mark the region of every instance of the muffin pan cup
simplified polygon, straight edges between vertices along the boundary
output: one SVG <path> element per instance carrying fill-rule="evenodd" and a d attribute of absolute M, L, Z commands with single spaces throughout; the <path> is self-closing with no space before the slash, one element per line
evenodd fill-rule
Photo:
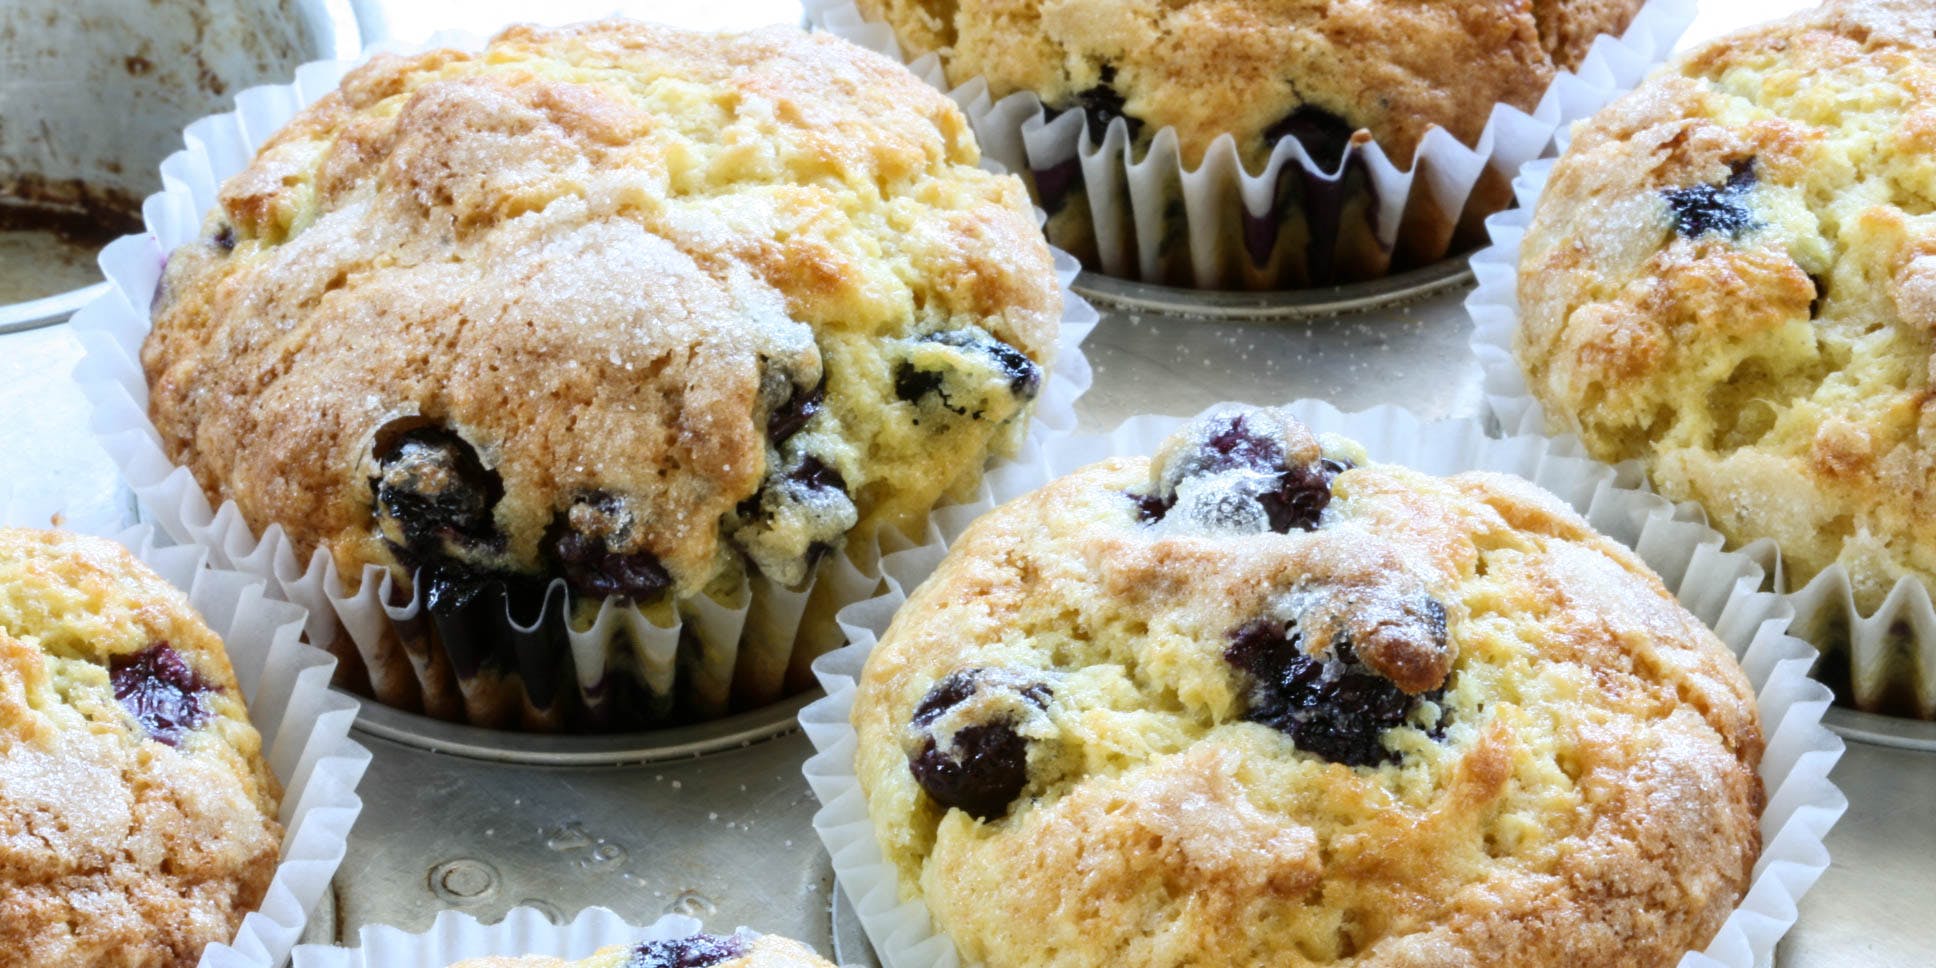
<path fill-rule="evenodd" d="M 444 968 L 463 959 L 497 956 L 539 955 L 572 960 L 582 959 L 607 946 L 684 938 L 704 931 L 700 920 L 671 913 L 644 927 L 632 925 L 607 908 L 588 908 L 566 923 L 556 923 L 543 910 L 523 906 L 509 911 L 503 919 L 487 925 L 468 915 L 450 910 L 439 915 L 428 931 L 412 934 L 388 926 L 364 927 L 355 948 L 304 944 L 294 950 L 293 968 Z"/>
<path fill-rule="evenodd" d="M 170 462 L 147 415 L 146 379 L 138 359 L 168 252 L 195 238 L 222 180 L 246 166 L 258 146 L 304 106 L 332 91 L 357 61 L 322 61 L 302 66 L 291 84 L 253 88 L 238 94 L 235 111 L 201 119 L 183 130 L 185 147 L 162 164 L 164 189 L 144 203 L 146 234 L 124 237 L 106 248 L 100 260 L 111 290 L 73 317 L 87 353 L 76 374 L 94 409 L 92 427 L 152 520 L 174 540 L 208 548 L 215 563 L 264 577 L 280 595 L 309 609 L 308 634 L 344 664 L 338 681 L 389 705 L 473 725 L 539 731 L 609 731 L 650 727 L 668 719 L 705 720 L 761 705 L 812 684 L 807 662 L 841 643 L 833 617 L 839 607 L 875 593 L 881 549 L 876 542 L 856 542 L 824 560 L 801 588 L 783 588 L 754 575 L 729 599 L 704 596 L 643 609 L 608 601 L 574 614 L 560 578 L 533 602 L 513 602 L 494 594 L 458 614 L 433 617 L 381 567 L 367 565 L 353 589 L 322 548 L 304 560 L 278 526 L 256 535 L 231 501 L 213 508 L 189 471 Z M 1016 459 L 1031 460 L 1046 443 L 1075 428 L 1074 400 L 1088 387 L 1092 374 L 1079 346 L 1099 317 L 1068 285 L 1080 269 L 1072 256 L 1054 253 L 1063 309 L 1057 361 L 1045 380 Z M 479 48 L 483 41 L 467 34 L 439 34 L 423 47 Z"/>
<path fill-rule="evenodd" d="M 1099 144 L 1090 137 L 1081 110 L 1052 115 L 1033 92 L 1021 92 L 997 99 L 981 77 L 951 88 L 936 54 L 907 59 L 888 24 L 867 21 L 851 0 L 804 0 L 809 24 L 900 60 L 958 103 L 973 124 L 985 155 L 1013 171 L 1026 172 L 1037 203 L 1049 211 L 1048 238 L 1111 277 L 1204 289 L 1289 289 L 1372 279 L 1441 260 L 1483 242 L 1482 219 L 1510 202 L 1509 180 L 1522 164 L 1546 153 L 1556 133 L 1604 103 L 1609 92 L 1629 87 L 1663 59 L 1694 16 L 1694 0 L 1649 0 L 1620 37 L 1600 36 L 1576 72 L 1559 72 L 1530 113 L 1498 103 L 1476 143 L 1469 147 L 1440 128 L 1426 134 L 1410 159 L 1393 158 L 1374 140 L 1355 140 L 1335 171 L 1325 171 L 1294 137 L 1276 143 L 1261 174 L 1245 170 L 1232 135 L 1219 136 L 1194 170 L 1184 166 L 1173 129 L 1158 130 L 1138 159 L 1125 122 L 1113 119 Z"/>
<path fill-rule="evenodd" d="M 111 536 L 151 569 L 185 593 L 200 616 L 223 639 L 252 721 L 261 736 L 263 756 L 284 788 L 278 819 L 285 827 L 279 863 L 259 907 L 247 914 L 229 943 L 209 945 L 200 959 L 201 968 L 276 968 L 284 963 L 297 940 L 308 930 L 346 853 L 349 832 L 364 807 L 356 789 L 370 763 L 371 753 L 348 736 L 359 709 L 357 701 L 328 688 L 336 660 L 301 641 L 304 617 L 302 608 L 266 597 L 263 578 L 208 566 L 209 553 L 193 546 L 159 547 L 153 527 L 142 525 Z M 0 495 L 0 524 L 45 528 L 49 518 Z"/>
<path fill-rule="evenodd" d="M 1847 570 L 1837 563 L 1795 588 L 1783 570 L 1779 546 L 1766 537 L 1740 546 L 1739 552 L 1757 559 L 1769 573 L 1769 584 L 1795 614 L 1792 632 L 1822 650 L 1821 678 L 1834 688 L 1841 700 L 1864 712 L 1936 720 L 1936 605 L 1932 605 L 1932 589 L 1914 575 L 1901 577 L 1872 615 L 1860 614 Z M 1518 207 L 1487 219 L 1492 243 L 1470 259 L 1478 285 L 1466 301 L 1475 325 L 1471 346 L 1482 367 L 1485 402 L 1498 425 L 1507 433 L 1549 434 L 1555 426 L 1531 392 L 1512 349 L 1518 326 L 1517 269 L 1521 244 L 1555 161 L 1547 158 L 1527 165 L 1513 183 Z M 1583 456 L 1585 446 L 1570 434 L 1555 434 L 1555 449 Z M 1648 486 L 1638 461 L 1621 471 Z M 1689 513 L 1706 519 L 1691 502 Z M 1605 98 L 1610 101 L 1625 91 L 1611 91 Z"/>
<path fill-rule="evenodd" d="M 1349 414 L 1308 400 L 1289 408 L 1315 432 L 1336 432 L 1359 441 L 1374 459 L 1437 474 L 1482 470 L 1517 474 L 1553 492 L 1604 533 L 1633 548 L 1675 591 L 1683 605 L 1709 625 L 1734 650 L 1756 691 L 1766 746 L 1760 769 L 1768 800 L 1761 819 L 1762 848 L 1749 890 L 1705 951 L 1687 953 L 1681 965 L 1749 968 L 1770 963 L 1776 944 L 1797 919 L 1796 903 L 1829 865 L 1823 838 L 1849 804 L 1827 774 L 1844 752 L 1844 742 L 1821 723 L 1832 693 L 1807 675 L 1816 650 L 1786 632 L 1792 613 L 1784 597 L 1759 591 L 1764 570 L 1752 556 L 1722 550 L 1722 539 L 1687 509 L 1638 488 L 1631 468 L 1615 469 L 1579 458 L 1540 436 L 1489 437 L 1479 420 L 1422 421 L 1394 407 Z M 1149 455 L 1184 420 L 1146 415 L 1130 419 L 1109 435 L 1070 438 L 1047 462 L 1001 476 L 984 504 L 937 513 L 929 542 L 885 558 L 886 592 L 839 613 L 851 645 L 823 657 L 813 666 L 828 694 L 802 711 L 801 722 L 817 751 L 803 771 L 823 805 L 813 823 L 831 857 L 837 881 L 886 968 L 954 968 L 962 963 L 951 941 L 934 930 L 922 903 L 901 898 L 897 871 L 880 853 L 853 765 L 856 737 L 850 719 L 858 678 L 869 653 L 910 591 L 939 565 L 946 547 L 980 513 L 1086 464 L 1114 455 Z"/>

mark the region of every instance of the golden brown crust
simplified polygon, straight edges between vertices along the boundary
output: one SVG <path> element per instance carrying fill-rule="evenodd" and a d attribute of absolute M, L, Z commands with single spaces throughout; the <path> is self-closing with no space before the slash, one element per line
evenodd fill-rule
<path fill-rule="evenodd" d="M 1515 345 L 1531 389 L 1560 427 L 1576 432 L 1603 461 L 1642 459 L 1663 494 L 1702 502 L 1715 526 L 1736 542 L 1775 538 L 1796 586 L 1837 562 L 1849 569 L 1859 608 L 1871 611 L 1901 576 L 1936 577 L 1936 459 L 1926 442 L 1936 428 L 1929 390 L 1936 237 L 1924 217 L 1936 180 L 1928 161 L 1936 139 L 1936 11 L 1912 0 L 1839 2 L 1699 47 L 1580 127 L 1552 174 L 1522 247 L 1519 288 L 1523 323 Z M 1745 178 L 1730 207 L 1747 225 L 1680 231 L 1672 193 L 1712 192 Z"/>
<path fill-rule="evenodd" d="M 112 542 L 62 533 L 0 529 L 0 950 L 17 964 L 76 966 L 189 966 L 197 963 L 206 944 L 230 940 L 245 914 L 259 903 L 276 867 L 282 830 L 275 818 L 280 791 L 260 755 L 260 738 L 248 719 L 223 646 L 181 594 Z M 110 679 L 111 661 L 139 653 L 156 643 L 167 643 L 213 691 L 206 696 L 209 720 L 171 746 L 150 737 L 116 698 Z"/>
<path fill-rule="evenodd" d="M 269 139 L 251 165 L 224 185 L 205 240 L 174 252 L 142 360 L 151 383 L 150 410 L 167 450 L 215 500 L 233 499 L 256 531 L 280 524 L 302 555 L 326 546 L 352 586 L 366 563 L 402 565 L 373 516 L 379 436 L 418 423 L 454 431 L 503 484 L 472 565 L 524 573 L 543 570 L 546 529 L 592 497 L 615 495 L 619 509 L 595 527 L 614 553 L 655 555 L 684 597 L 740 575 L 736 547 L 782 584 L 799 582 L 818 542 L 918 519 L 948 488 L 976 478 L 986 454 L 1017 436 L 1029 401 L 990 394 L 973 418 L 931 414 L 894 394 L 894 372 L 935 331 L 983 330 L 1045 368 L 1052 359 L 1061 307 L 1050 260 L 1019 181 L 982 172 L 967 124 L 953 104 L 890 62 L 844 42 L 785 28 L 718 36 L 615 21 L 563 29 L 511 28 L 482 54 L 378 55 Z M 834 469 L 849 493 L 817 518 L 797 507 L 750 522 L 738 510 L 804 453 Z M 769 414 L 825 377 L 822 413 L 786 443 L 767 437 Z"/>
<path fill-rule="evenodd" d="M 1759 849 L 1761 731 L 1750 686 L 1725 646 L 1681 606 L 1642 563 L 1547 494 L 1518 479 L 1475 473 L 1439 479 L 1390 465 L 1361 465 L 1335 478 L 1332 502 L 1316 530 L 1202 538 L 1140 521 L 1135 495 L 1153 478 L 1147 460 L 1116 458 L 1074 473 L 982 517 L 901 610 L 866 665 L 855 704 L 856 767 L 883 852 L 968 960 L 995 965 L 1667 965 L 1708 942 L 1745 890 Z M 1327 760 L 1263 721 L 1233 658 L 1244 631 L 1297 599 L 1342 600 L 1320 576 L 1352 573 L 1372 562 L 1401 573 L 1443 605 L 1444 637 L 1454 658 L 1441 696 L 1377 738 L 1393 759 L 1366 767 Z M 1005 814 L 986 821 L 940 807 L 911 772 L 906 724 L 937 682 L 963 668 L 995 668 L 1050 689 L 1038 722 L 1017 720 L 1029 741 L 1027 785 Z M 1341 596 L 1373 611 L 1390 602 Z"/>
<path fill-rule="evenodd" d="M 917 53 L 939 51 L 952 83 L 986 77 L 996 97 L 1027 89 L 1055 108 L 1074 106 L 1082 93 L 1107 83 L 1126 100 L 1125 113 L 1147 122 L 1146 135 L 1166 125 L 1175 126 L 1186 165 L 1194 165 L 1219 134 L 1230 132 L 1253 166 L 1270 150 L 1264 133 L 1302 106 L 1316 107 L 1366 129 L 1404 166 L 1428 129 L 1441 126 L 1468 145 L 1476 140 L 1497 102 L 1531 109 L 1556 70 L 1575 67 L 1596 35 L 1624 30 L 1641 0 L 1391 0 L 1345 4 L 1303 0 L 1200 0 L 1170 4 L 1125 0 L 857 0 L 864 15 L 891 23 L 904 46 Z"/>

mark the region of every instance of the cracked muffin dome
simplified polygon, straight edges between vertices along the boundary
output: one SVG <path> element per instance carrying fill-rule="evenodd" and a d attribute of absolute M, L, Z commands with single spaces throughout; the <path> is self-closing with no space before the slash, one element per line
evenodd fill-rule
<path fill-rule="evenodd" d="M 1858 607 L 1866 614 L 1906 575 L 1936 586 L 1936 413 L 1931 397 L 1932 320 L 1936 320 L 1936 224 L 1928 213 L 1936 178 L 1936 9 L 1915 0 L 1838 2 L 1695 48 L 1581 126 L 1551 175 L 1521 248 L 1519 288 L 1522 323 L 1513 346 L 1528 383 L 1557 428 L 1576 433 L 1602 461 L 1642 460 L 1656 489 L 1673 499 L 1699 501 L 1713 525 L 1735 542 L 1774 538 L 1795 588 L 1834 564 L 1847 569 Z"/>
<path fill-rule="evenodd" d="M 19 964 L 99 967 L 195 965 L 207 944 L 230 941 L 246 913 L 258 906 L 273 875 L 280 849 L 279 786 L 260 756 L 260 738 L 251 724 L 222 643 L 178 591 L 113 542 L 59 532 L 0 528 L 0 948 Z"/>
<path fill-rule="evenodd" d="M 938 52 L 952 84 L 985 77 L 995 98 L 1031 90 L 1053 110 L 1083 109 L 1097 143 L 1112 118 L 1125 118 L 1130 139 L 1144 141 L 1165 126 L 1174 126 L 1185 165 L 1195 166 L 1218 135 L 1231 133 L 1245 162 L 1255 169 L 1281 137 L 1297 137 L 1327 171 L 1335 167 L 1356 130 L 1365 129 L 1403 167 L 1428 129 L 1440 126 L 1469 146 L 1476 141 L 1497 102 L 1531 110 L 1557 71 L 1576 67 L 1597 35 L 1622 31 L 1643 0 L 1372 0 L 1347 5 L 1309 0 L 1196 0 L 1170 4 L 1120 0 L 855 0 L 866 17 L 890 23 L 902 45 L 913 53 Z"/>
<path fill-rule="evenodd" d="M 1021 182 L 984 171 L 967 123 L 953 104 L 890 61 L 846 42 L 787 28 L 713 35 L 610 20 L 566 29 L 509 28 L 482 51 L 375 57 L 269 139 L 248 167 L 225 183 L 202 237 L 171 254 L 143 353 L 151 416 L 167 451 L 215 501 L 232 500 L 256 532 L 279 525 L 301 556 L 325 547 L 353 592 L 367 563 L 411 576 L 434 616 L 463 609 L 483 588 L 564 579 L 581 610 L 610 598 L 667 609 L 705 594 L 729 603 L 749 576 L 799 588 L 823 555 L 886 526 L 916 526 L 940 497 L 975 485 L 986 458 L 1018 441 L 1055 350 L 1061 294 Z"/>
<path fill-rule="evenodd" d="M 1708 943 L 1746 890 L 1759 849 L 1761 732 L 1753 696 L 1733 656 L 1632 553 L 1596 532 L 1552 496 L 1519 479 L 1477 472 L 1442 478 L 1368 461 L 1353 442 L 1314 435 L 1279 409 L 1214 410 L 1173 436 L 1154 459 L 1115 458 L 1072 473 L 992 511 L 971 526 L 901 609 L 866 663 L 854 705 L 857 773 L 883 854 L 969 963 L 991 966 L 1375 965 L 1666 966 Z"/>
<path fill-rule="evenodd" d="M 608 947 L 583 960 L 572 961 L 540 956 L 479 958 L 461 961 L 450 968 L 835 968 L 800 942 L 774 935 L 761 935 L 743 929 L 731 935 L 698 934 L 685 938 Z"/>

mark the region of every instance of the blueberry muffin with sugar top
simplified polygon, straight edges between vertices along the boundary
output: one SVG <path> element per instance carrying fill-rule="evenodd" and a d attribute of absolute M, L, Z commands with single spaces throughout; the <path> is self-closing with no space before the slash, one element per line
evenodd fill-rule
<path fill-rule="evenodd" d="M 536 598 L 562 580 L 581 624 L 607 601 L 639 606 L 661 626 L 697 608 L 732 608 L 762 588 L 803 589 L 820 560 L 887 527 L 917 528 L 933 504 L 976 485 L 986 461 L 1018 443 L 1055 352 L 1062 297 L 1020 181 L 982 171 L 970 129 L 953 103 L 886 59 L 840 40 L 780 27 L 744 34 L 697 34 L 620 20 L 560 29 L 510 28 L 481 52 L 379 55 L 285 125 L 223 189 L 201 239 L 172 253 L 143 353 L 152 417 L 167 450 L 215 501 L 233 501 L 256 533 L 279 526 L 301 557 L 325 548 L 354 593 L 369 565 L 386 569 L 425 603 L 443 644 L 506 624 L 503 596 Z M 460 687 L 492 669 L 410 648 L 367 669 L 379 698 L 489 725 L 518 715 Z M 621 654 L 610 669 L 576 669 L 579 683 L 627 669 Z"/>
<path fill-rule="evenodd" d="M 992 511 L 970 527 L 902 608 L 866 663 L 855 700 L 856 768 L 882 853 L 969 963 L 989 966 L 1376 965 L 1667 966 L 1707 944 L 1745 892 L 1759 849 L 1761 731 L 1751 690 L 1733 656 L 1631 552 L 1597 533 L 1556 499 L 1520 479 L 1476 472 L 1442 478 L 1370 461 L 1353 442 L 1315 435 L 1282 410 L 1213 410 L 1170 438 L 1154 458 L 1115 458 L 1082 469 Z"/>
<path fill-rule="evenodd" d="M 1554 428 L 1576 433 L 1602 461 L 1640 460 L 1663 495 L 1701 503 L 1715 527 L 1737 542 L 1774 538 L 1795 588 L 1834 564 L 1847 570 L 1858 609 L 1870 613 L 1905 576 L 1936 586 L 1936 409 L 1931 403 L 1932 320 L 1936 320 L 1936 223 L 1928 214 L 1936 173 L 1936 7 L 1912 0 L 1833 0 L 1822 7 L 1696 47 L 1581 126 L 1551 174 L 1522 245 L 1515 354 Z"/>
<path fill-rule="evenodd" d="M 222 643 L 181 593 L 112 542 L 59 532 L 0 528 L 0 948 L 12 963 L 96 968 L 194 966 L 208 944 L 231 940 L 245 915 L 260 903 L 274 873 L 280 851 L 279 786 L 266 764 Z"/>
<path fill-rule="evenodd" d="M 479 958 L 460 962 L 450 968 L 834 968 L 831 964 L 800 943 L 777 935 L 760 935 L 743 929 L 731 935 L 700 934 L 685 938 L 608 947 L 583 960 L 572 961 L 540 956 Z"/>
<path fill-rule="evenodd" d="M 938 52 L 951 83 L 986 78 L 995 97 L 1030 90 L 1054 110 L 1082 110 L 1097 143 L 1114 118 L 1125 119 L 1131 139 L 1144 144 L 1158 129 L 1174 127 L 1185 165 L 1194 167 L 1219 134 L 1232 134 L 1246 163 L 1255 170 L 1280 138 L 1295 137 L 1327 171 L 1333 169 L 1357 131 L 1367 131 L 1404 167 L 1426 131 L 1438 126 L 1469 145 L 1477 139 L 1497 102 L 1531 110 L 1557 71 L 1576 67 L 1597 35 L 1622 31 L 1642 0 L 1377 0 L 1348 4 L 1306 0 L 1200 0 L 1170 4 L 1109 0 L 856 0 L 864 16 L 890 23 L 903 46 L 915 53 Z"/>

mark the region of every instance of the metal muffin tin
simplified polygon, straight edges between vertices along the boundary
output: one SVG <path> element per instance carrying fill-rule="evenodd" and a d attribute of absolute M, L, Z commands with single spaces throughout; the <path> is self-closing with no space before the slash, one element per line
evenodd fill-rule
<path fill-rule="evenodd" d="M 812 749 L 793 721 L 807 695 L 728 720 L 648 734 L 578 738 L 523 736 L 455 726 L 368 705 L 356 730 L 375 758 L 359 790 L 367 803 L 331 895 L 313 918 L 306 940 L 354 944 L 361 926 L 380 923 L 422 931 L 439 911 L 458 908 L 490 921 L 514 905 L 533 904 L 565 916 L 586 905 L 606 905 L 643 924 L 668 911 L 694 914 L 716 929 L 745 924 L 795 937 L 850 965 L 875 965 L 868 943 L 833 883 L 830 864 L 810 823 L 818 806 L 799 770 Z M 1467 346 L 1471 326 L 1462 307 L 1470 276 L 1458 260 L 1372 283 L 1297 294 L 1200 293 L 1088 276 L 1076 284 L 1104 315 L 1085 347 L 1097 379 L 1078 407 L 1085 430 L 1103 430 L 1138 412 L 1187 414 L 1224 399 L 1268 403 L 1317 396 L 1348 410 L 1396 404 L 1427 418 L 1475 416 L 1481 409 L 1480 371 Z M 1924 912 L 1936 887 L 1936 824 L 1926 817 L 1936 798 L 1936 726 L 1832 709 L 1828 722 L 1852 742 L 1833 773 L 1852 805 L 1827 838 L 1834 864 L 1803 902 L 1800 922 L 1779 948 L 1779 964 L 1802 966 L 1924 966 L 1936 961 L 1936 920 Z M 35 503 L 60 503 L 68 526 L 109 532 L 133 521 L 133 505 L 111 462 L 90 442 L 87 408 L 68 375 L 81 347 L 67 326 L 11 333 L 0 325 L 0 485 Z M 1702 11 L 1719 25 L 1765 16 L 1744 0 L 1714 0 Z M 396 0 L 354 0 L 360 10 Z"/>

